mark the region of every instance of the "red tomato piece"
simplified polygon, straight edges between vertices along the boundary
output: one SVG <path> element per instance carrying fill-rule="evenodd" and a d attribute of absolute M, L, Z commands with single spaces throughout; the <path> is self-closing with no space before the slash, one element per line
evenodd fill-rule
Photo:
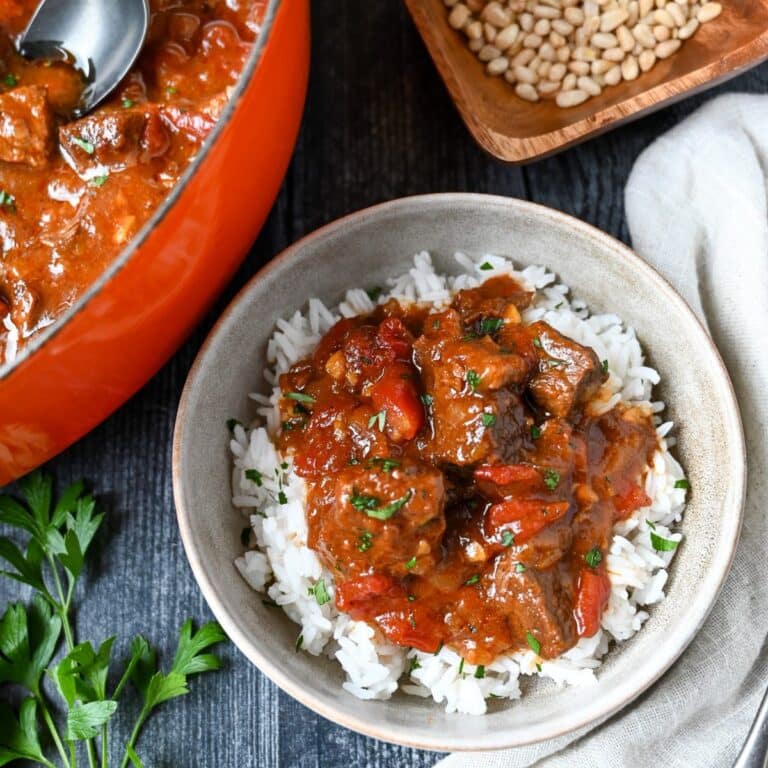
<path fill-rule="evenodd" d="M 400 646 L 415 648 L 424 652 L 431 653 L 436 651 L 440 644 L 440 635 L 436 633 L 439 629 L 428 616 L 413 609 L 409 610 L 407 609 L 390 611 L 377 617 L 377 622 L 389 640 Z"/>
<path fill-rule="evenodd" d="M 396 596 L 403 593 L 403 589 L 394 577 L 386 574 L 373 573 L 354 579 L 345 581 L 338 586 L 336 602 L 340 610 L 349 611 L 362 607 L 371 600 L 377 600 L 385 596 Z"/>
<path fill-rule="evenodd" d="M 476 479 L 491 482 L 497 485 L 506 485 L 518 482 L 527 482 L 538 483 L 541 479 L 541 474 L 536 468 L 528 465 L 517 464 L 515 465 L 482 465 L 477 467 L 474 474 Z"/>
<path fill-rule="evenodd" d="M 486 529 L 492 536 L 500 529 L 508 530 L 514 535 L 516 543 L 520 544 L 528 540 L 542 529 L 565 516 L 570 506 L 567 501 L 551 502 L 545 502 L 535 499 L 518 499 L 512 498 L 492 505 L 488 511 L 486 518 Z"/>
<path fill-rule="evenodd" d="M 386 319 L 378 326 L 377 336 L 377 340 L 381 346 L 392 351 L 395 359 L 402 361 L 410 362 L 412 358 L 412 337 L 400 319 L 395 317 Z"/>
<path fill-rule="evenodd" d="M 616 519 L 621 520 L 626 519 L 638 509 L 650 505 L 652 501 L 641 486 L 631 486 L 627 491 L 614 497 L 614 504 L 616 512 Z"/>
<path fill-rule="evenodd" d="M 610 581 L 604 569 L 583 568 L 580 574 L 578 590 L 574 612 L 579 637 L 591 637 L 599 630 L 602 614 L 607 605 L 610 594 Z"/>
<path fill-rule="evenodd" d="M 385 370 L 384 374 L 371 388 L 371 399 L 375 411 L 386 411 L 385 425 L 388 436 L 395 442 L 407 441 L 414 438 L 424 423 L 424 409 L 419 397 L 414 381 L 416 374 L 411 364 L 396 363 Z"/>

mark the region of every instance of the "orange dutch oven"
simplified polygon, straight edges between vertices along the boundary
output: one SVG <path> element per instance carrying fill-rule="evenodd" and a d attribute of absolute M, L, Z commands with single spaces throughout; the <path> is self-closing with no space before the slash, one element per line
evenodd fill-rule
<path fill-rule="evenodd" d="M 261 228 L 276 197 L 294 148 L 303 109 L 309 68 L 309 0 L 271 0 L 262 29 L 227 111 L 182 179 L 141 232 L 66 314 L 25 347 L 14 362 L 0 370 L 0 487 L 44 462 L 93 428 L 138 390 L 180 345 L 238 267 Z"/>

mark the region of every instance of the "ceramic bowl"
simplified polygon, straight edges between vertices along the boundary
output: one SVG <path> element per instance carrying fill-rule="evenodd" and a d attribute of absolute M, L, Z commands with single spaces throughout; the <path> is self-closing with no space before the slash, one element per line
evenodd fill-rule
<path fill-rule="evenodd" d="M 174 439 L 174 490 L 181 535 L 193 572 L 212 610 L 234 642 L 257 667 L 297 700 L 337 723 L 380 739 L 437 750 L 480 750 L 510 747 L 552 738 L 606 717 L 625 706 L 659 678 L 684 650 L 702 624 L 714 602 L 728 570 L 740 530 L 745 470 L 743 438 L 732 387 L 715 347 L 687 305 L 659 275 L 621 243 L 583 223 L 553 210 L 513 199 L 465 194 L 449 194 L 408 198 L 370 208 L 330 224 L 293 245 L 249 282 L 219 320 L 194 363 L 179 406 Z M 414 252 L 429 249 L 440 271 L 455 271 L 452 255 L 457 249 L 471 254 L 494 253 L 511 257 L 519 264 L 544 264 L 596 311 L 617 312 L 635 328 L 652 364 L 663 376 L 658 395 L 668 404 L 667 417 L 676 422 L 677 453 L 693 486 L 682 528 L 685 537 L 671 569 L 666 600 L 652 608 L 644 629 L 629 641 L 613 647 L 599 672 L 597 685 L 588 689 L 531 685 L 521 701 L 491 706 L 485 717 L 448 714 L 433 701 L 399 694 L 388 701 L 362 702 L 344 691 L 338 663 L 294 651 L 296 627 L 282 612 L 266 606 L 239 576 L 233 562 L 243 551 L 240 536 L 245 520 L 231 505 L 228 418 L 235 417 L 246 423 L 256 415 L 247 392 L 268 390 L 264 380 L 265 346 L 276 319 L 293 313 L 313 295 L 335 305 L 348 287 L 377 285 L 406 269 Z"/>
<path fill-rule="evenodd" d="M 248 252 L 272 206 L 290 160 L 301 119 L 309 69 L 309 0 L 268 0 L 262 31 L 222 118 L 178 184 L 142 230 L 98 279 L 60 319 L 29 342 L 12 364 L 0 366 L 0 486 L 34 468 L 88 432 L 138 390 L 183 342 Z"/>

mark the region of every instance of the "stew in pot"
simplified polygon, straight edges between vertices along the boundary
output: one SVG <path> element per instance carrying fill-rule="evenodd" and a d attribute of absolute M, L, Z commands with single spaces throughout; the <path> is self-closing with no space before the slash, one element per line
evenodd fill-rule
<path fill-rule="evenodd" d="M 177 182 L 222 113 L 260 27 L 268 0 L 151 0 L 152 14 L 148 42 L 136 65 L 108 101 L 81 120 L 70 119 L 84 85 L 79 74 L 64 63 L 26 61 L 15 52 L 14 41 L 36 8 L 37 0 L 0 0 L 0 363 L 13 357 L 14 348 L 51 323 L 80 296 L 138 231 Z"/>

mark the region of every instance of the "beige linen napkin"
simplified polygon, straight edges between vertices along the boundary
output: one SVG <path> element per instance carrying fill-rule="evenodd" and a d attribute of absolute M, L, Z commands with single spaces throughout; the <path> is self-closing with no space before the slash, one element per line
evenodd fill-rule
<path fill-rule="evenodd" d="M 647 694 L 601 726 L 539 745 L 501 752 L 452 755 L 438 764 L 440 768 L 514 768 L 534 765 L 538 768 L 644 768 L 648 766 L 691 768 L 727 768 L 737 756 L 768 680 L 768 451 L 768 96 L 726 95 L 712 100 L 670 132 L 657 140 L 638 158 L 626 188 L 626 210 L 634 248 L 675 286 L 707 325 L 729 369 L 741 409 L 747 444 L 749 471 L 744 528 L 731 573 L 707 622 L 679 661 Z"/>

